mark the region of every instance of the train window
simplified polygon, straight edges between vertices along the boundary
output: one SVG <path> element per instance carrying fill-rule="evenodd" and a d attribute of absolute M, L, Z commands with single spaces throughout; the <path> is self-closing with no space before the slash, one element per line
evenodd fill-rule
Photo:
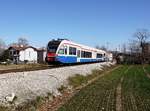
<path fill-rule="evenodd" d="M 81 57 L 84 58 L 84 51 L 81 51 Z"/>
<path fill-rule="evenodd" d="M 58 52 L 58 54 L 64 54 L 64 49 L 62 48 L 60 48 Z"/>
<path fill-rule="evenodd" d="M 61 46 L 58 52 L 58 54 L 64 54 L 64 46 Z"/>
<path fill-rule="evenodd" d="M 76 55 L 76 48 L 72 47 L 69 47 L 69 55 Z"/>
<path fill-rule="evenodd" d="M 103 55 L 101 54 L 97 54 L 97 58 L 102 58 Z"/>
<path fill-rule="evenodd" d="M 77 57 L 80 57 L 80 50 L 77 50 Z"/>
<path fill-rule="evenodd" d="M 58 47 L 61 41 L 51 41 L 48 43 L 47 50 L 49 52 L 56 53 Z"/>
<path fill-rule="evenodd" d="M 91 52 L 83 51 L 81 53 L 81 57 L 84 58 L 92 58 L 92 53 Z"/>
<path fill-rule="evenodd" d="M 90 52 L 85 52 L 86 59 L 87 58 L 91 58 L 92 57 L 92 53 Z"/>
<path fill-rule="evenodd" d="M 51 52 L 55 53 L 57 50 L 57 46 L 48 46 L 47 48 L 49 49 L 46 49 L 50 52 Z"/>

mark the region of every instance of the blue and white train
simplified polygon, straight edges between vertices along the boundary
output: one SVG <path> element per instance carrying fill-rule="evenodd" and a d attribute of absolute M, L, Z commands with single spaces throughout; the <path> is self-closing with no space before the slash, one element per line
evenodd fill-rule
<path fill-rule="evenodd" d="M 47 44 L 47 49 L 46 62 L 50 63 L 48 64 L 55 63 L 69 64 L 72 63 L 81 63 L 94 62 L 98 62 L 102 61 L 100 62 L 107 60 L 107 55 L 106 57 L 107 53 L 106 55 L 107 52 L 99 49 L 93 48 L 79 44 L 73 42 L 69 40 L 63 39 L 59 39 L 57 40 L 53 40 L 49 41 L 48 46 Z"/>

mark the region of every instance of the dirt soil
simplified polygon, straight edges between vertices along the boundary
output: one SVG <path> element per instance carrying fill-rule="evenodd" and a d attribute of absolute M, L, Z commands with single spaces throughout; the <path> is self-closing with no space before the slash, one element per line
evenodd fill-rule
<path fill-rule="evenodd" d="M 75 94 L 75 93 L 72 92 L 68 90 L 67 90 L 65 91 L 64 91 L 62 95 L 55 98 L 53 99 L 55 100 L 50 101 L 46 101 L 41 105 L 39 106 L 38 111 L 55 111 L 61 106 Z"/>

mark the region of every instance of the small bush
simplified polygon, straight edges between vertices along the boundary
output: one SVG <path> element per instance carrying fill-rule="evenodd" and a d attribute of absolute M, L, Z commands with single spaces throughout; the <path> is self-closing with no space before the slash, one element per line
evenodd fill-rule
<path fill-rule="evenodd" d="M 64 90 L 68 87 L 66 87 L 62 85 L 60 85 L 62 86 L 58 88 L 58 91 L 62 93 L 64 92 Z"/>
<path fill-rule="evenodd" d="M 73 77 L 69 77 L 69 84 L 73 86 L 73 87 L 77 87 L 84 83 L 87 83 L 87 79 L 86 76 L 81 75 L 77 74 Z"/>
<path fill-rule="evenodd" d="M 35 103 L 36 101 L 36 106 L 37 106 L 43 102 L 44 98 L 39 96 L 38 97 L 37 95 L 36 99 Z"/>
<path fill-rule="evenodd" d="M 47 94 L 48 98 L 49 96 L 53 96 L 53 94 L 49 92 Z"/>
<path fill-rule="evenodd" d="M 92 70 L 92 74 L 91 74 L 86 77 L 90 78 L 88 79 L 93 78 L 101 74 L 103 71 L 99 70 Z"/>

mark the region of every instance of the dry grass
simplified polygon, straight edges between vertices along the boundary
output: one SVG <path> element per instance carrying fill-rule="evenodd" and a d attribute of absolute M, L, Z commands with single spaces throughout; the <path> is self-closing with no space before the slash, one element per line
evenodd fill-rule
<path fill-rule="evenodd" d="M 0 65 L 0 70 L 7 70 L 14 69 L 18 69 L 31 68 L 35 68 L 40 67 L 45 65 L 41 64 L 20 64 L 18 65 L 12 64 L 10 65 Z"/>
<path fill-rule="evenodd" d="M 0 111 L 11 111 L 9 108 L 2 106 L 0 106 Z"/>

